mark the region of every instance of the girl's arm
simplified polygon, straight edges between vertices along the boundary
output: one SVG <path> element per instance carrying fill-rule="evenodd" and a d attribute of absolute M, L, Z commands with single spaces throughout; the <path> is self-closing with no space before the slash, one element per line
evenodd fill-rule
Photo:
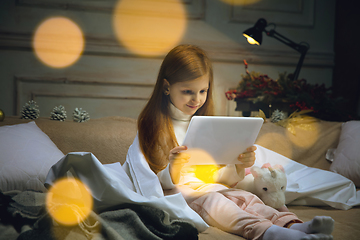
<path fill-rule="evenodd" d="M 171 190 L 175 188 L 176 187 L 172 180 L 170 173 L 169 167 L 169 163 L 166 168 L 157 173 L 157 176 L 160 182 L 163 189 L 164 190 Z"/>
<path fill-rule="evenodd" d="M 170 151 L 169 158 L 169 163 L 166 168 L 161 171 L 157 173 L 157 175 L 162 186 L 164 190 L 170 190 L 174 188 L 175 188 L 175 184 L 179 183 L 181 170 L 185 163 L 189 162 L 190 155 L 180 152 L 187 149 L 187 147 L 183 146 L 178 146 L 180 147 L 176 147 Z"/>
<path fill-rule="evenodd" d="M 253 146 L 247 149 L 246 152 L 243 153 L 238 156 L 239 163 L 237 164 L 229 164 L 222 168 L 218 171 L 218 175 L 217 182 L 219 182 L 231 187 L 235 186 L 238 182 L 243 180 L 245 176 L 245 168 L 251 167 L 255 162 L 255 152 L 256 148 L 257 147 Z"/>
<path fill-rule="evenodd" d="M 184 153 L 180 152 L 188 149 L 187 148 L 186 146 L 178 146 L 171 150 L 169 156 L 169 169 L 171 178 L 174 184 L 175 184 L 179 183 L 181 170 L 186 163 L 188 163 L 190 156 L 189 154 Z"/>
<path fill-rule="evenodd" d="M 247 147 L 246 151 L 238 156 L 238 159 L 240 163 L 236 164 L 235 165 L 238 173 L 239 172 L 243 170 L 243 169 L 248 168 L 254 165 L 255 161 L 255 150 L 257 149 L 256 146 L 252 146 L 248 148 Z"/>

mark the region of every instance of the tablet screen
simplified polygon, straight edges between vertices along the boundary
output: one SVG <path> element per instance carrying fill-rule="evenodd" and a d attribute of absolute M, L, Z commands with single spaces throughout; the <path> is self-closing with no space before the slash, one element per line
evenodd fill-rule
<path fill-rule="evenodd" d="M 254 117 L 233 117 L 211 116 L 193 116 L 190 123 L 184 140 L 183 145 L 188 147 L 187 153 L 191 155 L 189 162 L 190 165 L 217 164 L 235 164 L 240 162 L 237 159 L 240 154 L 246 151 L 247 148 L 254 145 L 255 141 L 264 121 L 262 118 Z"/>

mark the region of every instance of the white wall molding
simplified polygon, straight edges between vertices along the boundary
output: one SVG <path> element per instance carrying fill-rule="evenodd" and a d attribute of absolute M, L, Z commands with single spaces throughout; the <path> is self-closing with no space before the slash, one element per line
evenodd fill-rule
<path fill-rule="evenodd" d="M 19 114 L 20 107 L 33 97 L 37 100 L 43 114 L 47 117 L 55 105 L 67 105 L 70 111 L 76 106 L 91 109 L 93 117 L 97 114 L 104 116 L 111 114 L 136 117 L 154 87 L 150 84 L 141 85 L 144 83 L 154 83 L 164 55 L 158 56 L 140 56 L 133 53 L 116 39 L 112 23 L 114 7 L 118 0 L 95 1 L 89 0 L 10 0 L 0 2 L 0 11 L 3 21 L 0 28 L 0 54 L 3 60 L 0 73 L 2 89 L 9 89 L 0 96 L 1 107 L 5 112 Z M 198 45 L 207 51 L 214 64 L 216 111 L 220 114 L 226 114 L 227 103 L 223 92 L 235 86 L 244 72 L 243 65 L 244 58 L 250 64 L 251 70 L 268 74 L 275 79 L 279 72 L 293 72 L 300 57 L 299 53 L 278 41 L 270 38 L 264 39 L 263 46 L 250 46 L 242 36 L 242 31 L 254 25 L 259 18 L 263 17 L 270 23 L 276 23 L 277 31 L 295 42 L 305 41 L 311 44 L 301 70 L 301 78 L 307 79 L 311 83 L 325 84 L 331 87 L 335 55 L 334 48 L 335 0 L 262 0 L 252 5 L 242 6 L 231 6 L 219 0 L 178 0 L 183 3 L 187 13 L 187 25 L 182 39 L 176 44 L 186 43 Z M 43 21 L 52 16 L 64 16 L 74 21 L 83 32 L 85 43 L 83 54 L 75 64 L 67 68 L 61 69 L 48 68 L 34 56 L 32 42 L 34 31 Z M 182 11 L 171 8 L 177 0 L 154 0 L 155 3 L 146 8 L 141 6 L 141 13 L 152 14 L 163 12 L 169 17 L 176 17 L 173 13 Z M 138 15 L 133 8 L 120 10 L 127 14 Z M 142 44 L 146 44 L 146 37 L 137 40 Z M 145 2 L 149 0 L 136 0 Z"/>
<path fill-rule="evenodd" d="M 16 3 L 17 6 L 31 7 L 42 8 L 48 8 L 53 9 L 74 11 L 95 12 L 106 13 L 111 14 L 114 10 L 114 5 L 117 4 L 118 0 L 96 1 L 85 1 L 63 0 L 17 0 Z M 187 12 L 188 19 L 203 19 L 205 14 L 205 0 L 179 0 L 183 4 Z M 174 2 L 163 0 L 153 0 L 154 3 L 158 2 L 161 4 L 178 4 L 178 2 L 172 1 Z M 139 4 L 141 5 L 141 0 L 138 0 Z"/>
<path fill-rule="evenodd" d="M 92 80 L 62 77 L 56 78 L 50 77 L 18 76 L 14 76 L 15 86 L 15 101 L 14 112 L 20 113 L 22 106 L 31 99 L 38 103 L 40 111 L 40 116 L 49 116 L 50 112 L 55 106 L 62 105 L 69 111 L 73 111 L 76 107 L 80 107 L 86 110 L 94 118 L 113 115 L 121 115 L 136 118 L 145 104 L 148 100 L 154 85 L 149 84 L 118 82 L 106 82 L 99 80 Z M 120 114 L 121 108 L 123 110 Z"/>
<path fill-rule="evenodd" d="M 314 0 L 294 0 L 290 1 L 286 0 L 279 0 L 275 1 L 271 0 L 262 0 L 260 4 L 256 3 L 251 5 L 237 5 L 231 7 L 230 22 L 247 23 L 254 23 L 261 17 L 267 19 L 271 19 L 271 22 L 279 26 L 298 27 L 305 27 L 310 28 L 314 26 L 315 3 Z"/>
<path fill-rule="evenodd" d="M 203 47 L 209 54 L 211 59 L 215 62 L 242 62 L 245 58 L 249 63 L 258 64 L 281 65 L 287 66 L 290 65 L 296 65 L 301 54 L 290 48 L 288 50 L 267 48 L 262 46 L 249 46 L 245 48 L 240 46 L 239 44 L 228 44 L 205 41 L 200 42 L 194 43 Z M 85 37 L 86 47 L 83 54 L 88 55 L 114 56 L 123 57 L 141 57 L 132 53 L 119 44 L 116 40 L 107 38 L 93 37 Z M 32 51 L 31 40 L 31 34 L 11 32 L 0 32 L 0 49 L 19 49 Z M 310 50 L 306 56 L 303 66 L 314 67 L 333 67 L 334 63 L 334 52 L 316 52 Z M 165 56 L 156 56 L 151 58 L 161 59 Z"/>

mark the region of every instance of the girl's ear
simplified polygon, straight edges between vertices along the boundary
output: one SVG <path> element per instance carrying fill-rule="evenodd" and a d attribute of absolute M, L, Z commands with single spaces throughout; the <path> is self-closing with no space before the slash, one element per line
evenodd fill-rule
<path fill-rule="evenodd" d="M 170 87 L 170 85 L 168 81 L 164 78 L 163 85 L 163 90 L 166 95 L 169 95 Z"/>

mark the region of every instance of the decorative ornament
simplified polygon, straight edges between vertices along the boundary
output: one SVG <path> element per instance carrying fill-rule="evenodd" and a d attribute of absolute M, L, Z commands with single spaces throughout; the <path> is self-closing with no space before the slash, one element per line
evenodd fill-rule
<path fill-rule="evenodd" d="M 57 106 L 55 106 L 52 111 L 50 115 L 50 119 L 53 120 L 64 121 L 67 117 L 65 107 L 61 105 Z"/>
<path fill-rule="evenodd" d="M 248 68 L 248 64 L 245 60 L 244 62 L 246 74 L 241 74 L 241 79 L 236 88 L 232 88 L 225 92 L 225 95 L 228 100 L 235 100 L 238 106 L 242 99 L 253 104 L 265 104 L 274 103 L 273 109 L 279 108 L 290 113 L 292 111 L 313 110 L 311 114 L 313 116 L 323 120 L 336 121 L 347 121 L 356 118 L 353 113 L 346 110 L 343 107 L 346 102 L 345 98 L 339 97 L 334 97 L 333 92 L 331 87 L 326 87 L 325 84 L 310 84 L 304 79 L 293 80 L 293 74 L 279 73 L 279 78 L 275 80 L 270 78 L 268 75 L 255 72 L 249 72 Z M 258 105 L 255 107 L 259 107 L 262 105 Z M 266 111 L 264 112 L 269 112 L 263 107 Z M 276 105 L 280 107 L 274 107 Z"/>
<path fill-rule="evenodd" d="M 21 112 L 21 118 L 24 119 L 36 119 L 38 118 L 40 114 L 40 110 L 38 109 L 38 105 L 36 105 L 36 102 L 32 100 L 31 100 L 23 106 Z"/>
<path fill-rule="evenodd" d="M 84 110 L 81 109 L 83 108 L 75 108 L 74 112 L 73 113 L 73 120 L 76 122 L 80 122 L 78 123 L 89 121 L 87 120 L 91 120 L 90 119 L 89 113 L 88 113 Z"/>
<path fill-rule="evenodd" d="M 272 113 L 271 118 L 271 122 L 275 123 L 280 121 L 286 118 L 286 114 L 283 112 L 277 109 Z"/>
<path fill-rule="evenodd" d="M 315 123 L 319 121 L 319 119 L 306 115 L 307 114 L 313 111 L 311 110 L 305 110 L 297 111 L 296 109 L 296 111 L 292 113 L 289 117 L 279 121 L 274 124 L 281 126 L 285 128 L 291 133 L 296 136 L 296 132 L 295 127 L 308 131 L 316 131 L 316 127 Z"/>
<path fill-rule="evenodd" d="M 0 108 L 0 121 L 3 121 L 5 118 L 5 114 Z"/>
<path fill-rule="evenodd" d="M 260 109 L 259 108 L 259 113 L 257 117 L 259 117 L 263 118 L 264 122 L 264 124 L 267 120 L 266 121 L 266 116 L 264 112 Z"/>

